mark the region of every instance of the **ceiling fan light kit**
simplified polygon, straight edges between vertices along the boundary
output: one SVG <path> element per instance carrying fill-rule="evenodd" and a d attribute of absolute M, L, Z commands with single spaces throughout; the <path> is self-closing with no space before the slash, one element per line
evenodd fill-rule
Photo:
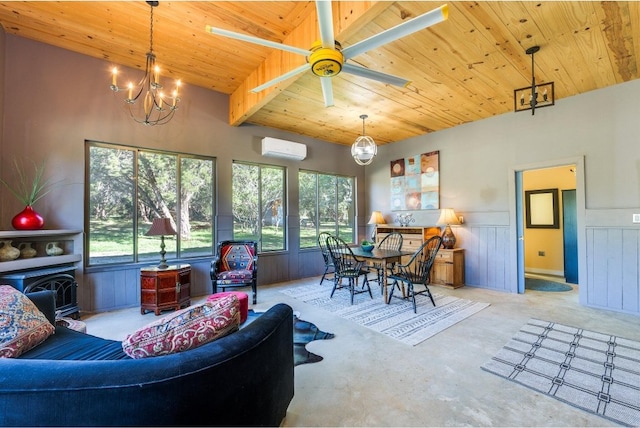
<path fill-rule="evenodd" d="M 250 92 L 259 92 L 310 69 L 314 75 L 320 77 L 323 96 L 326 108 L 333 105 L 333 91 L 330 77 L 336 76 L 342 71 L 384 83 L 403 87 L 409 84 L 408 80 L 373 70 L 354 64 L 350 64 L 346 61 L 366 51 L 371 50 L 448 19 L 448 5 L 443 5 L 438 8 L 409 20 L 343 49 L 334 38 L 333 19 L 331 1 L 325 0 L 316 0 L 316 9 L 321 37 L 321 41 L 314 43 L 309 51 L 295 47 L 251 36 L 222 29 L 208 25 L 204 28 L 209 33 L 274 48 L 293 53 L 304 55 L 307 59 L 308 64 L 303 65 L 250 90 Z"/>
<path fill-rule="evenodd" d="M 146 57 L 145 74 L 136 86 L 130 81 L 126 87 L 119 87 L 117 82 L 118 68 L 113 66 L 110 89 L 114 92 L 126 91 L 125 106 L 131 116 L 136 122 L 151 126 L 164 124 L 170 121 L 178 108 L 179 96 L 180 80 L 176 80 L 175 88 L 169 96 L 162 91 L 163 87 L 160 83 L 160 68 L 156 64 L 156 57 L 153 51 L 153 9 L 159 5 L 159 1 L 147 1 L 150 7 L 150 47 Z M 137 102 L 141 98 L 141 103 Z"/>
<path fill-rule="evenodd" d="M 351 148 L 351 154 L 357 164 L 364 166 L 371 164 L 374 158 L 377 154 L 377 146 L 373 138 L 365 134 L 365 119 L 369 116 L 365 115 L 360 116 L 363 122 L 363 128 L 362 135 L 356 139 Z"/>
<path fill-rule="evenodd" d="M 526 55 L 531 55 L 531 71 L 532 69 L 531 86 L 524 87 L 514 90 L 514 112 L 530 110 L 534 116 L 536 108 L 540 108 L 550 106 L 555 104 L 554 82 L 550 82 L 536 85 L 535 76 L 535 71 L 534 54 L 540 50 L 540 46 L 532 46 L 525 51 Z"/>

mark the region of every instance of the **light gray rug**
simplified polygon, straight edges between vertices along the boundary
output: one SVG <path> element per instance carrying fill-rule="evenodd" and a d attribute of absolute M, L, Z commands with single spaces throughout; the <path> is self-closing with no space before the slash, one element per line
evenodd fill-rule
<path fill-rule="evenodd" d="M 414 314 L 411 302 L 395 299 L 389 304 L 385 304 L 383 298 L 380 294 L 378 289 L 372 288 L 373 300 L 367 293 L 355 295 L 354 304 L 350 305 L 350 295 L 346 289 L 338 290 L 330 299 L 331 287 L 318 285 L 294 286 L 280 292 L 333 313 L 338 316 L 355 322 L 371 329 L 385 334 L 406 344 L 414 346 L 485 308 L 489 306 L 489 303 L 480 303 L 449 296 L 439 295 L 431 290 L 437 307 L 434 307 L 428 297 L 421 295 L 416 296 L 418 314 Z"/>
<path fill-rule="evenodd" d="M 483 365 L 482 369 L 516 382 L 579 408 L 604 417 L 620 424 L 631 426 L 640 426 L 640 343 L 614 336 L 594 332 L 536 319 L 531 319 L 491 360 Z"/>

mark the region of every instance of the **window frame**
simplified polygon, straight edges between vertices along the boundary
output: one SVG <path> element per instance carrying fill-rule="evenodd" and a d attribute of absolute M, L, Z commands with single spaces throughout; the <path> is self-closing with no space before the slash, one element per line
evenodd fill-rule
<path fill-rule="evenodd" d="M 263 249 L 263 224 L 264 218 L 262 209 L 259 209 L 257 215 L 258 230 L 257 234 L 258 250 L 258 254 L 275 254 L 281 252 L 287 252 L 289 247 L 288 242 L 289 231 L 288 224 L 288 205 L 287 201 L 288 189 L 287 175 L 289 170 L 286 166 L 239 160 L 233 160 L 231 169 L 232 173 L 231 180 L 231 205 L 232 227 L 232 234 L 235 239 L 241 239 L 236 237 L 234 213 L 234 165 L 241 165 L 259 168 L 258 184 L 259 188 L 258 197 L 258 206 L 263 208 L 262 175 L 262 169 L 274 169 L 281 170 L 282 176 L 282 200 L 280 205 L 282 208 L 282 223 L 281 227 L 283 231 L 282 242 L 282 248 L 278 249 Z"/>
<path fill-rule="evenodd" d="M 339 179 L 348 179 L 351 183 L 351 209 L 353 213 L 350 219 L 351 227 L 351 238 L 345 241 L 350 244 L 356 244 L 356 208 L 357 204 L 356 197 L 356 177 L 343 174 L 329 173 L 319 171 L 303 169 L 299 169 L 298 174 L 299 191 L 298 195 L 299 201 L 299 212 L 301 207 L 300 200 L 302 196 L 300 174 L 311 174 L 315 175 L 315 208 L 317 220 L 314 225 L 315 229 L 315 237 L 321 232 L 319 219 L 320 213 L 320 181 L 319 176 L 335 177 L 335 206 L 336 212 L 338 212 L 339 200 L 339 190 L 338 185 Z M 302 246 L 302 227 L 300 227 L 300 231 L 299 250 L 318 249 L 317 239 L 312 246 Z M 331 233 L 344 239 L 340 231 L 340 225 L 337 220 Z M 324 227 L 322 231 L 327 231 Z"/>
<path fill-rule="evenodd" d="M 84 192 L 85 196 L 84 211 L 85 218 L 84 222 L 86 231 L 83 241 L 85 256 L 83 262 L 84 268 L 88 270 L 98 270 L 145 264 L 159 260 L 159 254 L 160 244 L 158 244 L 158 258 L 149 259 L 140 257 L 139 244 L 140 229 L 139 222 L 140 213 L 139 208 L 139 159 L 140 153 L 149 153 L 175 157 L 176 177 L 176 199 L 174 220 L 176 224 L 176 230 L 180 231 L 181 213 L 181 201 L 180 197 L 182 182 L 182 159 L 196 159 L 211 162 L 211 219 L 210 223 L 211 235 L 210 247 L 203 253 L 192 255 L 183 255 L 181 234 L 176 235 L 175 260 L 193 260 L 212 257 L 216 250 L 216 231 L 215 226 L 217 191 L 217 157 L 198 155 L 190 153 L 153 149 L 135 146 L 90 140 L 85 140 L 85 175 Z M 125 261 L 119 261 L 103 263 L 91 263 L 91 212 L 91 151 L 93 147 L 108 149 L 129 151 L 133 153 L 132 203 L 134 207 L 131 232 L 132 246 L 131 258 Z"/>

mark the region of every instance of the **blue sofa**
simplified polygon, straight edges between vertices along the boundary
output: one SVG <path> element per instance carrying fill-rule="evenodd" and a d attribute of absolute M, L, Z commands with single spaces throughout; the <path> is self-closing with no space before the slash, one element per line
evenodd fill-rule
<path fill-rule="evenodd" d="M 247 326 L 234 333 L 192 350 L 165 356 L 133 360 L 122 352 L 120 342 L 103 339 L 58 326 L 55 333 L 40 345 L 17 358 L 0 360 L 0 426 L 176 426 L 197 425 L 206 426 L 280 426 L 294 393 L 293 332 L 292 309 L 284 304 L 277 304 Z M 47 290 L 28 295 L 53 324 L 55 306 L 53 293 Z"/>

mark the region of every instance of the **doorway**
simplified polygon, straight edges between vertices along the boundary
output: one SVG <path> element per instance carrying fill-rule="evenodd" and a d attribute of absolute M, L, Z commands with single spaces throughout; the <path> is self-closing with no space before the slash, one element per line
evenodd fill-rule
<path fill-rule="evenodd" d="M 579 287 L 580 281 L 584 281 L 586 272 L 585 219 L 584 157 L 578 157 L 567 159 L 543 162 L 518 166 L 510 170 L 510 179 L 509 184 L 511 191 L 509 215 L 511 220 L 510 229 L 512 256 L 510 263 L 511 277 L 514 285 L 513 292 L 525 293 L 525 270 L 546 274 L 561 276 L 565 276 L 564 257 L 565 250 L 562 229 L 555 230 L 559 235 L 557 241 L 560 246 L 559 250 L 554 247 L 547 250 L 547 245 L 544 240 L 526 243 L 525 237 L 529 232 L 526 226 L 524 189 L 534 187 L 547 189 L 574 190 L 573 199 L 575 215 L 572 220 L 575 239 L 573 253 L 577 276 L 575 284 L 577 284 L 580 303 L 584 304 L 586 297 L 586 289 Z M 561 184 L 553 181 L 554 175 L 559 178 L 559 174 L 570 174 L 570 184 Z M 545 181 L 528 181 L 528 175 L 536 173 L 544 175 L 549 174 Z M 558 203 L 559 215 L 562 223 L 562 205 Z M 527 254 L 533 254 L 533 260 L 527 258 Z M 541 264 L 536 262 L 551 262 L 553 258 L 553 263 Z M 532 244 L 534 248 L 527 248 L 527 244 Z M 558 255 L 560 261 L 558 265 Z"/>
<path fill-rule="evenodd" d="M 565 263 L 568 255 L 571 261 L 570 266 L 577 266 L 577 250 L 575 243 L 575 194 L 576 180 L 574 163 L 553 167 L 527 170 L 523 171 L 523 179 L 525 227 L 523 232 L 524 240 L 524 259 L 525 277 L 534 277 L 559 282 L 565 282 L 567 275 Z M 567 247 L 565 232 L 574 232 L 568 234 L 574 244 Z M 565 228 L 565 220 L 569 220 L 569 229 Z M 567 253 L 573 248 L 576 252 L 571 254 Z M 577 277 L 577 270 L 574 276 Z"/>

